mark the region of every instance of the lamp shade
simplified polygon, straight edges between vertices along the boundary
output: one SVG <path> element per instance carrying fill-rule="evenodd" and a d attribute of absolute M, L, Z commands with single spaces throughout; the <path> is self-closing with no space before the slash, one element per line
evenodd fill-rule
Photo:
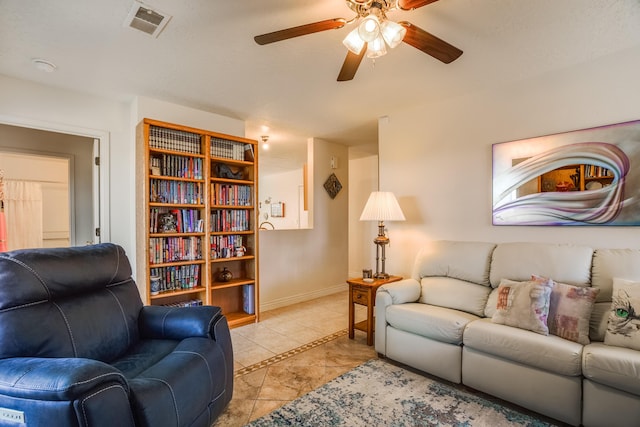
<path fill-rule="evenodd" d="M 380 34 L 380 23 L 378 19 L 375 15 L 368 15 L 362 20 L 358 26 L 359 34 L 362 39 L 366 42 L 371 42 L 377 38 Z"/>
<path fill-rule="evenodd" d="M 390 48 L 395 48 L 401 43 L 405 36 L 407 31 L 405 27 L 393 21 L 385 20 L 381 25 L 381 29 L 382 35 Z"/>
<path fill-rule="evenodd" d="M 387 53 L 384 40 L 382 36 L 378 36 L 378 37 L 368 44 L 366 55 L 369 58 L 377 58 L 383 56 Z"/>
<path fill-rule="evenodd" d="M 364 221 L 369 220 L 374 221 L 404 221 L 405 217 L 393 193 L 391 192 L 381 192 L 377 191 L 371 193 L 359 220 Z"/>
<path fill-rule="evenodd" d="M 356 28 L 347 35 L 343 41 L 343 43 L 353 54 L 359 55 L 365 45 L 365 41 L 360 37 L 358 28 Z"/>

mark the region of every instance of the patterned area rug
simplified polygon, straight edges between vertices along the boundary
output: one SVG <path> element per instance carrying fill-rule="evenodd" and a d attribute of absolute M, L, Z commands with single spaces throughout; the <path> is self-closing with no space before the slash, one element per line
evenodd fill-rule
<path fill-rule="evenodd" d="M 544 427 L 555 425 L 485 399 L 425 377 L 379 359 L 372 359 L 321 387 L 250 423 L 251 427 L 274 426 L 408 426 L 453 426 L 458 427 L 485 426 L 490 427 L 513 426 Z"/>

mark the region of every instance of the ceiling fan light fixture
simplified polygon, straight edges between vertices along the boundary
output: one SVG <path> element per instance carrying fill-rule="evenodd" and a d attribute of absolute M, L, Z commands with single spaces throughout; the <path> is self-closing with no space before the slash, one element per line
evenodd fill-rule
<path fill-rule="evenodd" d="M 372 41 L 373 42 L 368 43 L 366 57 L 374 59 L 386 55 L 387 51 L 384 39 L 381 35 Z"/>
<path fill-rule="evenodd" d="M 347 35 L 343 41 L 343 44 L 352 52 L 358 56 L 362 50 L 364 46 L 365 42 L 359 35 L 359 28 L 355 28 Z"/>
<path fill-rule="evenodd" d="M 393 21 L 385 20 L 381 25 L 381 32 L 384 39 L 390 48 L 394 48 L 398 46 L 403 40 L 407 32 L 406 28 L 399 24 Z"/>
<path fill-rule="evenodd" d="M 380 36 L 380 23 L 378 19 L 375 15 L 370 14 L 363 19 L 358 26 L 358 32 L 361 39 L 368 43 L 372 42 Z"/>

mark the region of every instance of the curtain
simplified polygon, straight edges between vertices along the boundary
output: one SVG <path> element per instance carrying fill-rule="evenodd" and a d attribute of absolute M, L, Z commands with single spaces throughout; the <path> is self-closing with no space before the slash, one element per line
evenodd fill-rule
<path fill-rule="evenodd" d="M 4 191 L 5 203 L 5 212 L 7 232 L 7 246 L 8 250 L 43 247 L 43 211 L 42 204 L 43 198 L 41 185 L 35 182 L 21 181 L 5 180 Z"/>

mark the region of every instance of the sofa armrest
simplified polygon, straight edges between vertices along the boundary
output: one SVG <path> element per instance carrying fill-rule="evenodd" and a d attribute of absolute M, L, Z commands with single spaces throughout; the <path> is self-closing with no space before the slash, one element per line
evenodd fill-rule
<path fill-rule="evenodd" d="M 379 287 L 376 294 L 375 309 L 375 350 L 382 355 L 386 355 L 386 326 L 387 328 L 386 313 L 387 307 L 398 304 L 417 302 L 420 297 L 421 287 L 417 280 L 411 278 L 395 282 L 386 284 Z"/>
<path fill-rule="evenodd" d="M 139 318 L 139 325 L 141 337 L 149 339 L 164 339 L 181 340 L 190 337 L 197 337 L 214 338 L 214 327 L 218 319 L 222 316 L 220 307 L 210 306 L 188 307 L 143 306 Z"/>
<path fill-rule="evenodd" d="M 410 278 L 395 282 L 386 284 L 377 289 L 378 294 L 387 293 L 391 300 L 391 304 L 401 304 L 413 302 L 417 302 L 419 300 L 421 292 L 421 287 L 419 282 L 416 279 Z"/>
<path fill-rule="evenodd" d="M 129 390 L 127 381 L 121 372 L 107 364 L 99 361 L 81 358 L 26 358 L 12 358 L 0 360 L 0 395 L 11 398 L 47 401 L 72 401 L 84 396 L 89 392 L 93 392 L 103 387 L 115 385 L 122 387 L 125 392 L 124 397 L 127 402 Z"/>

